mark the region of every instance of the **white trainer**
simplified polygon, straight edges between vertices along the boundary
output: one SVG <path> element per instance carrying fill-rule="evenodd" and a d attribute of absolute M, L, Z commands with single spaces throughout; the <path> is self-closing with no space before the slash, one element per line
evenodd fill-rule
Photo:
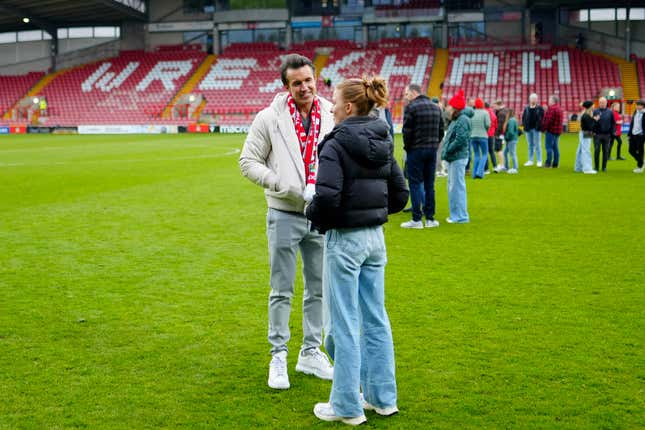
<path fill-rule="evenodd" d="M 290 386 L 287 369 L 287 351 L 282 351 L 273 355 L 273 357 L 270 363 L 268 385 L 274 389 L 289 389 Z"/>
<path fill-rule="evenodd" d="M 364 414 L 356 417 L 341 417 L 336 415 L 331 404 L 329 403 L 317 403 L 314 408 L 314 413 L 316 417 L 324 421 L 339 421 L 349 425 L 356 426 L 365 423 L 367 420 Z"/>
<path fill-rule="evenodd" d="M 421 220 L 417 221 L 412 220 L 405 222 L 404 222 L 400 224 L 400 227 L 410 229 L 423 229 L 424 225 L 422 221 Z"/>
<path fill-rule="evenodd" d="M 537 167 L 542 167 L 542 162 L 537 162 Z"/>
<path fill-rule="evenodd" d="M 533 161 L 526 161 L 528 162 L 524 163 L 524 166 L 533 166 Z"/>
<path fill-rule="evenodd" d="M 644 169 L 642 166 L 641 168 L 637 168 L 633 170 L 633 173 L 637 173 L 638 174 L 643 173 Z"/>
<path fill-rule="evenodd" d="M 508 169 L 507 172 L 509 174 L 517 174 L 518 172 L 518 170 L 514 168 L 510 168 L 512 169 Z"/>
<path fill-rule="evenodd" d="M 391 416 L 399 412 L 398 408 L 396 405 L 383 408 L 376 407 L 368 403 L 364 398 L 361 392 L 360 397 L 363 409 L 368 410 L 373 410 L 378 414 L 382 416 Z"/>
<path fill-rule="evenodd" d="M 593 170 L 586 170 L 582 172 L 585 174 L 595 174 L 599 173 L 597 171 L 592 169 Z"/>
<path fill-rule="evenodd" d="M 425 224 L 425 228 L 435 228 L 439 226 L 440 225 L 438 221 L 436 220 L 426 220 Z"/>
<path fill-rule="evenodd" d="M 296 367 L 296 371 L 315 376 L 321 379 L 329 380 L 333 380 L 333 367 L 328 358 L 319 348 L 311 348 L 300 352 Z"/>

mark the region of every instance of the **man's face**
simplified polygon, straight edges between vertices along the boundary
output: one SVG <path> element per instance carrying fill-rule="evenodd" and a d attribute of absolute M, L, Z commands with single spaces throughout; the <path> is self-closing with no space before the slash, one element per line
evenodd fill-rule
<path fill-rule="evenodd" d="M 409 102 L 415 99 L 418 95 L 419 94 L 415 91 L 411 90 L 407 87 L 406 86 L 404 94 L 404 98 Z"/>
<path fill-rule="evenodd" d="M 604 109 L 607 107 L 607 99 L 603 97 L 602 96 L 599 100 L 599 108 Z"/>
<path fill-rule="evenodd" d="M 645 109 L 645 105 L 641 105 L 637 104 L 635 108 L 641 112 L 643 112 Z"/>
<path fill-rule="evenodd" d="M 287 69 L 286 72 L 287 84 L 286 88 L 294 99 L 297 106 L 306 106 L 313 102 L 314 97 L 316 94 L 316 84 L 313 70 L 307 65 L 297 69 Z"/>

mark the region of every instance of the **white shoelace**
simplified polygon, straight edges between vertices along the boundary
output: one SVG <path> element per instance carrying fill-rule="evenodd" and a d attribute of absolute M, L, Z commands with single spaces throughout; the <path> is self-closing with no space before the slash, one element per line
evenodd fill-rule
<path fill-rule="evenodd" d="M 279 357 L 275 356 L 272 360 L 273 368 L 275 370 L 276 376 L 280 377 L 284 376 L 287 372 L 286 361 L 284 360 Z"/>

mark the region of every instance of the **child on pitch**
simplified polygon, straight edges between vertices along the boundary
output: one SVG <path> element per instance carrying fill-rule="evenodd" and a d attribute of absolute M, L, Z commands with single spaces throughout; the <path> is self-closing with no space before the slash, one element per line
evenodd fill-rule
<path fill-rule="evenodd" d="M 504 136 L 504 138 L 506 145 L 504 150 L 505 166 L 507 173 L 512 174 L 517 174 L 519 166 L 518 164 L 517 149 L 517 145 L 519 137 L 519 126 L 513 110 L 509 108 L 509 117 Z M 510 162 L 512 158 L 512 168 Z"/>
<path fill-rule="evenodd" d="M 325 335 L 325 347 L 335 363 L 332 388 L 329 401 L 316 404 L 313 413 L 321 420 L 357 425 L 366 421 L 364 410 L 374 410 L 378 415 L 387 416 L 398 413 L 392 333 L 384 302 L 384 273 L 387 258 L 382 225 L 388 220 L 388 214 L 399 212 L 404 208 L 409 196 L 406 182 L 393 154 L 393 142 L 387 126 L 381 119 L 368 115 L 374 106 L 386 106 L 388 98 L 385 80 L 376 78 L 348 79 L 337 86 L 334 92 L 332 111 L 336 125 L 318 147 L 319 159 L 315 195 L 305 211 L 314 228 L 325 235 L 325 247 L 323 269 L 323 295 L 330 314 Z"/>

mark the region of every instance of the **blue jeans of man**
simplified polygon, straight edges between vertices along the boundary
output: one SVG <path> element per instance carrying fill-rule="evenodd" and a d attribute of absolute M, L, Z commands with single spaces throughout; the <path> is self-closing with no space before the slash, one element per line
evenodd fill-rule
<path fill-rule="evenodd" d="M 329 331 L 325 336 L 325 348 L 334 360 L 334 372 L 330 400 L 334 411 L 338 416 L 355 417 L 364 414 L 359 395 L 361 389 L 368 403 L 381 408 L 397 405 L 397 397 L 394 354 L 391 326 L 385 307 L 384 275 L 387 258 L 382 226 L 347 229 L 332 229 L 325 233 L 324 275 L 326 302 L 330 311 Z"/>
<path fill-rule="evenodd" d="M 412 216 L 414 221 L 421 221 L 424 211 L 427 220 L 433 220 L 435 213 L 435 192 L 434 187 L 436 167 L 436 160 L 437 148 L 415 148 L 407 151 L 407 157 L 406 161 L 412 208 Z"/>
<path fill-rule="evenodd" d="M 549 132 L 545 132 L 545 146 L 547 157 L 545 164 L 546 167 L 558 167 L 559 163 L 559 159 L 560 155 L 558 146 L 559 136 Z"/>
<path fill-rule="evenodd" d="M 447 183 L 450 218 L 454 223 L 465 223 L 469 222 L 469 216 L 467 208 L 467 201 L 465 177 L 465 167 L 467 163 L 467 158 L 451 161 L 448 166 L 448 179 Z"/>
<path fill-rule="evenodd" d="M 528 145 L 528 161 L 533 162 L 535 154 L 535 160 L 538 164 L 542 162 L 541 137 L 541 132 L 535 129 L 530 130 L 526 130 L 525 133 Z"/>
<path fill-rule="evenodd" d="M 584 132 L 580 130 L 579 135 L 579 144 L 577 149 L 575 162 L 574 171 L 579 172 L 586 172 L 592 170 L 591 143 L 592 137 L 584 137 Z"/>
<path fill-rule="evenodd" d="M 505 165 L 506 169 L 510 169 L 510 162 L 512 158 L 512 168 L 519 170 L 518 160 L 517 153 L 517 146 L 518 140 L 508 141 L 504 150 L 505 161 Z"/>
<path fill-rule="evenodd" d="M 472 178 L 483 178 L 488 152 L 488 138 L 486 137 L 482 138 L 476 137 L 471 139 L 471 145 L 474 155 L 474 161 L 472 171 Z"/>

